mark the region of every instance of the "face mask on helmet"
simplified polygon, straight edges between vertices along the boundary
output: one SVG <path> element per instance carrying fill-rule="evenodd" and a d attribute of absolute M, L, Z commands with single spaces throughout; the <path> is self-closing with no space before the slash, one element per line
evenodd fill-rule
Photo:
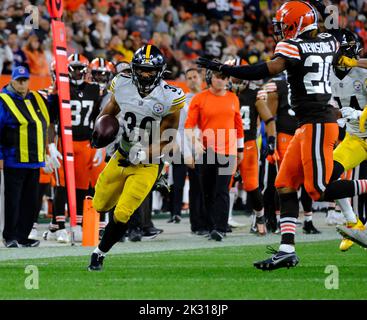
<path fill-rule="evenodd" d="M 111 78 L 111 72 L 107 71 L 103 71 L 93 70 L 91 72 L 92 77 L 92 81 L 99 84 L 101 90 L 104 90 L 107 86 Z"/>
<path fill-rule="evenodd" d="M 282 24 L 275 19 L 272 20 L 273 27 L 274 33 L 273 31 L 273 36 L 274 40 L 276 43 L 284 39 L 284 36 L 282 30 Z"/>
<path fill-rule="evenodd" d="M 341 30 L 339 36 L 337 37 L 340 44 L 340 48 L 339 48 L 341 55 L 348 56 L 346 57 L 351 58 L 358 59 L 360 55 L 360 53 L 362 49 L 361 44 L 357 36 L 350 31 L 348 30 Z M 346 75 L 350 72 L 351 68 L 348 68 L 340 66 L 334 66 L 334 70 L 336 74 L 342 77 Z"/>
<path fill-rule="evenodd" d="M 144 46 L 136 51 L 131 64 L 132 78 L 133 83 L 137 86 L 139 92 L 143 94 L 149 94 L 155 87 L 159 85 L 164 73 L 166 66 L 165 60 L 159 49 L 151 45 L 147 45 L 149 46 Z"/>
<path fill-rule="evenodd" d="M 87 71 L 87 67 L 83 65 L 79 65 L 75 64 L 73 65 L 69 65 L 68 68 L 70 81 L 75 85 L 80 85 L 84 82 Z"/>

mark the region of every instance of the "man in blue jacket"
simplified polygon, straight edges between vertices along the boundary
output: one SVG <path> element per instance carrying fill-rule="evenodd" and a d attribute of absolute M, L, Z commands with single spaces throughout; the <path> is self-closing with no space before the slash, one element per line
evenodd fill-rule
<path fill-rule="evenodd" d="M 5 202 L 5 221 L 3 233 L 3 240 L 6 247 L 35 247 L 39 245 L 40 241 L 28 239 L 33 223 L 33 219 L 37 210 L 37 204 L 39 184 L 39 169 L 45 166 L 46 157 L 45 148 L 50 120 L 45 99 L 37 92 L 29 90 L 29 72 L 25 67 L 20 66 L 13 69 L 11 82 L 0 92 L 0 170 L 4 170 Z"/>

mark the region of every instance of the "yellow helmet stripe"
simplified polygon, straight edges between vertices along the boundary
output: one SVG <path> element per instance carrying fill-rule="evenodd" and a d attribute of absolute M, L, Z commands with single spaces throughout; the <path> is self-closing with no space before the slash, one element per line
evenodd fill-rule
<path fill-rule="evenodd" d="M 145 61 L 147 63 L 149 63 L 150 57 L 151 45 L 147 45 L 146 51 L 146 55 L 144 56 L 146 56 Z"/>

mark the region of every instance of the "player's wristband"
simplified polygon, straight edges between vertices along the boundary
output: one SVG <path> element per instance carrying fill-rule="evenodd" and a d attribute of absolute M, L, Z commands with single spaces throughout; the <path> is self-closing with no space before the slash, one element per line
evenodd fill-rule
<path fill-rule="evenodd" d="M 260 80 L 266 78 L 270 76 L 269 70 L 267 65 L 264 61 L 253 65 L 237 66 L 222 65 L 224 66 L 220 69 L 222 73 L 228 76 L 232 76 L 239 79 L 250 80 Z"/>

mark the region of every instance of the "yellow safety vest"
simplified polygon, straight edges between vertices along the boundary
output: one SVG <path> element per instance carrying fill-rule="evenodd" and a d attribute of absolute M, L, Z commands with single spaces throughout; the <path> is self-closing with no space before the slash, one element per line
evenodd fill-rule
<path fill-rule="evenodd" d="M 31 91 L 27 99 L 21 100 L 17 99 L 13 99 L 10 95 L 3 93 L 0 94 L 0 98 L 5 102 L 4 104 L 8 109 L 13 117 L 19 124 L 15 137 L 16 144 L 14 145 L 17 153 L 17 160 L 21 163 L 36 163 L 45 161 L 45 149 L 47 130 L 50 123 L 50 119 L 46 104 L 40 94 L 35 91 Z"/>

